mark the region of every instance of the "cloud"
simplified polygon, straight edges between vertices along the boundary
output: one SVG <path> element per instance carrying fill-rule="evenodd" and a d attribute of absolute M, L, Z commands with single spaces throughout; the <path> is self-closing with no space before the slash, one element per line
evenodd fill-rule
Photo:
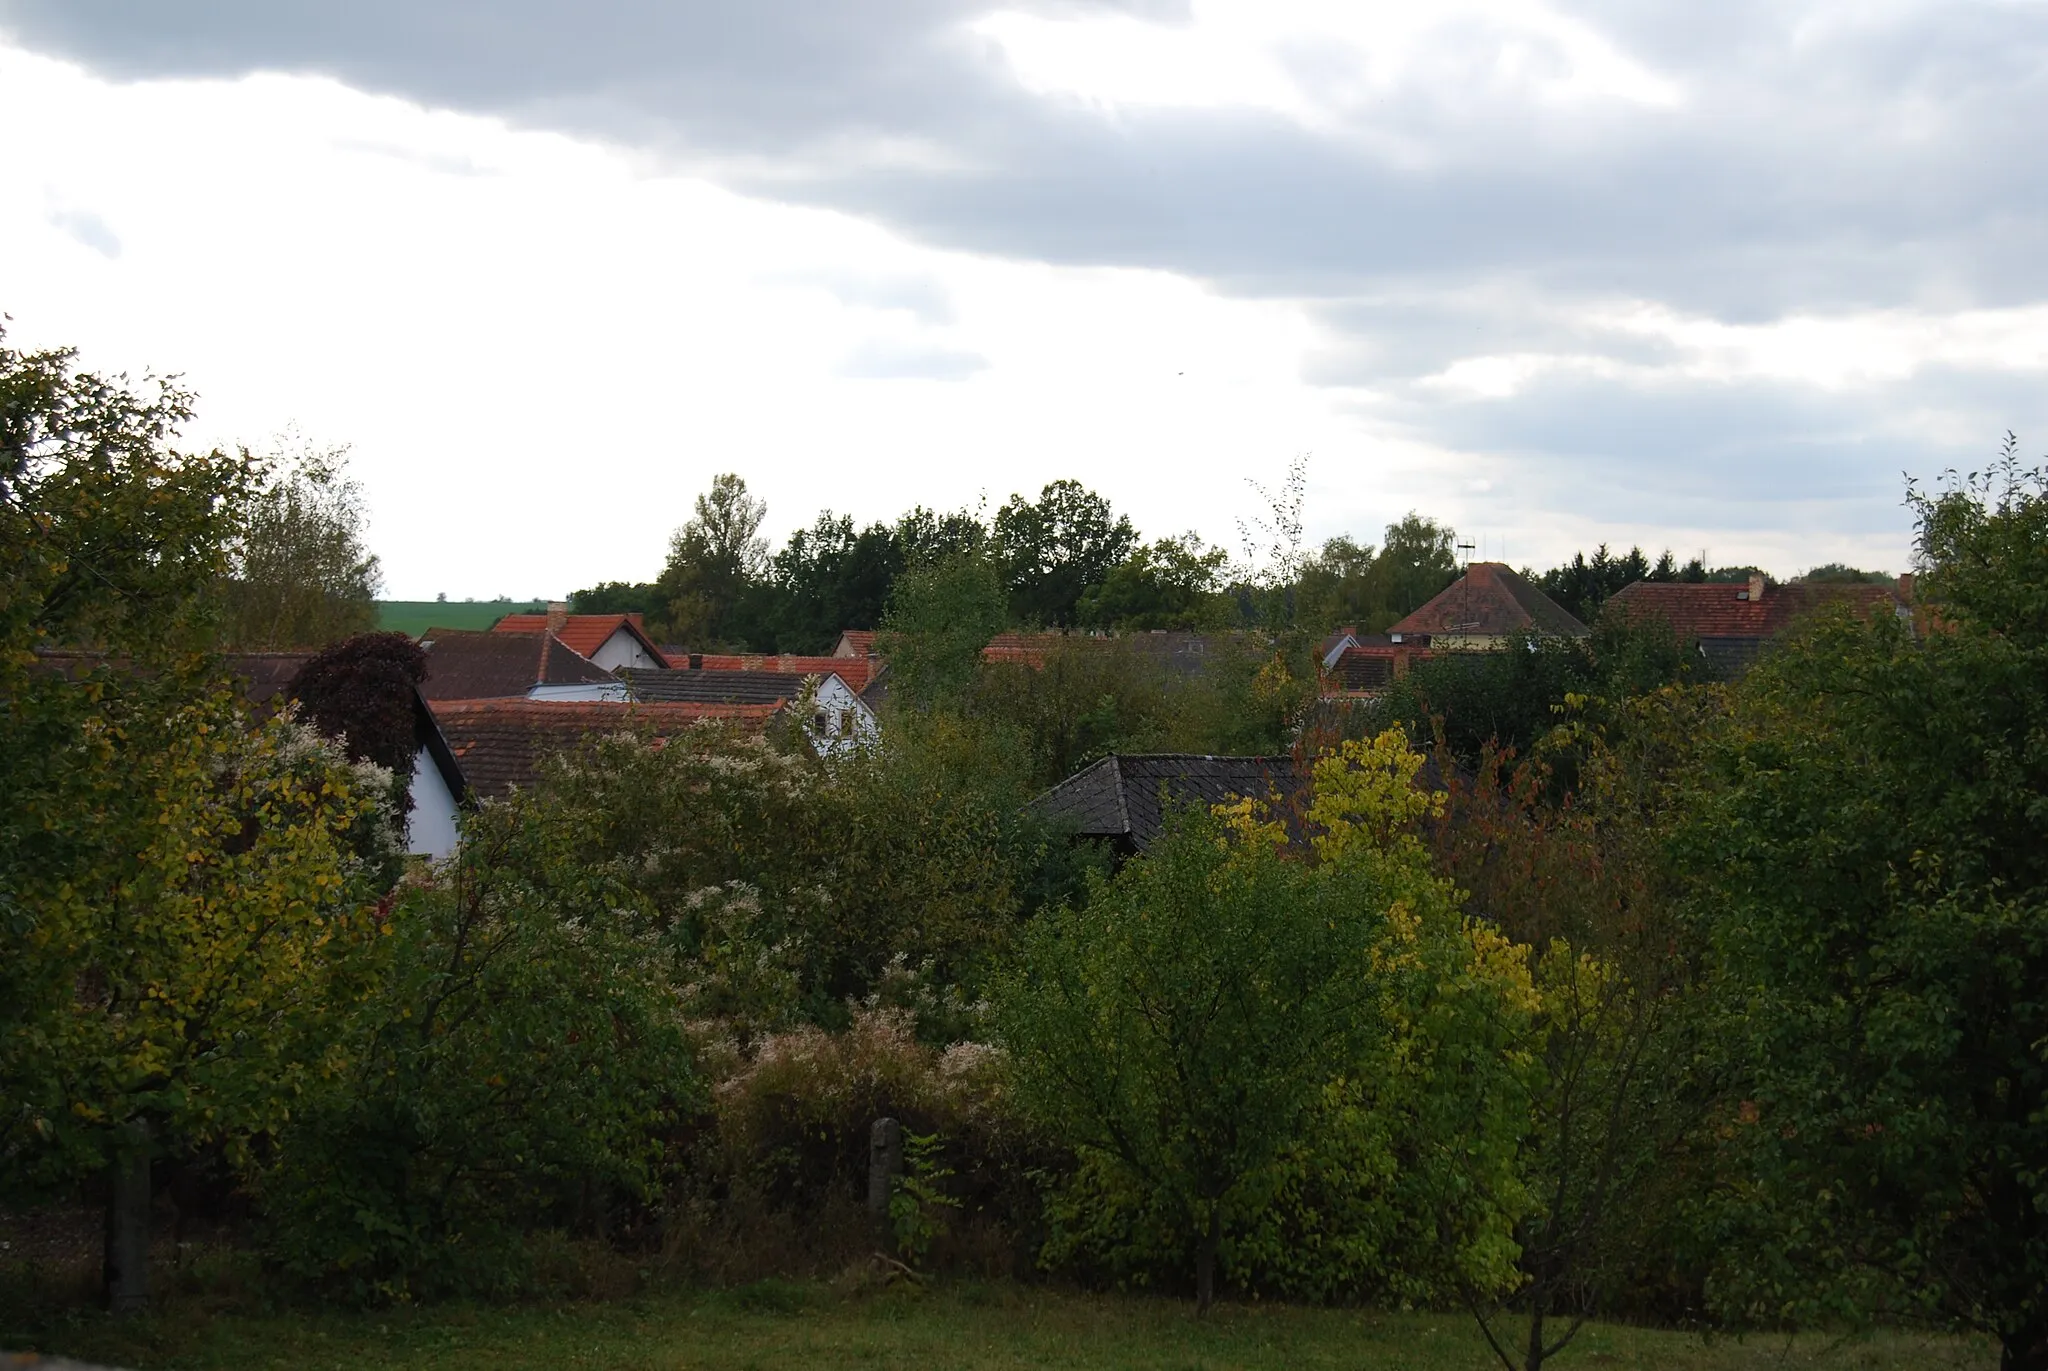
<path fill-rule="evenodd" d="M 963 380 L 987 368 L 987 359 L 973 352 L 960 349 L 878 339 L 862 341 L 851 350 L 837 368 L 837 375 L 854 379 L 873 380 L 917 379 L 943 381 Z"/>
<path fill-rule="evenodd" d="M 2040 400 L 2048 286 L 2048 187 L 2032 145 L 2048 119 L 2048 19 L 2038 5 L 1991 0 L 1660 0 L 1445 0 L 1215 0 L 1123 4 L 1074 0 L 878 0 L 860 6 L 655 0 L 372 0 L 325 8 L 244 1 L 0 0 L 0 30 L 122 80 L 286 72 L 616 148 L 644 175 L 702 178 L 758 200 L 851 218 L 921 252 L 1082 272 L 1160 273 L 1295 320 L 1275 361 L 1327 402 L 1335 436 L 1316 419 L 1271 441 L 1397 460 L 1409 492 L 1465 491 L 1477 514 L 1566 530 L 1583 509 L 1615 521 L 1782 531 L 1796 515 L 1901 536 L 1887 482 L 2018 428 L 2048 431 Z M 957 280 L 900 252 L 884 270 L 855 253 L 831 263 L 762 260 L 758 280 L 943 333 L 942 343 L 911 343 L 866 317 L 816 342 L 832 377 L 974 377 L 960 392 L 991 404 L 1019 338 L 994 340 Z M 1204 397 L 1209 423 L 1249 431 L 1262 411 Z M 1118 404 L 1174 413 L 1134 379 Z M 467 147 L 433 145 L 416 156 L 490 161 Z M 975 410 L 961 422 L 986 432 L 1000 415 Z"/>
<path fill-rule="evenodd" d="M 120 257 L 122 250 L 122 241 L 102 217 L 88 210 L 52 208 L 47 214 L 47 221 L 77 243 L 111 260 Z"/>

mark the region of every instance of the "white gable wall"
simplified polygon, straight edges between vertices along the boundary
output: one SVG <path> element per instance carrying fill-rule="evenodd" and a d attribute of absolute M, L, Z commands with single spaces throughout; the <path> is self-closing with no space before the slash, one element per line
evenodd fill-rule
<path fill-rule="evenodd" d="M 872 709 L 835 673 L 822 676 L 816 693 L 814 721 L 806 729 L 822 754 L 829 755 L 870 744 L 878 735 L 878 724 Z"/>
<path fill-rule="evenodd" d="M 615 670 L 622 667 L 643 668 L 659 668 L 663 666 L 629 630 L 621 626 L 589 657 L 595 664 L 607 670 Z"/>
<path fill-rule="evenodd" d="M 458 842 L 457 803 L 428 749 L 423 747 L 417 751 L 410 789 L 413 808 L 408 820 L 408 851 L 416 855 L 424 855 L 438 860 L 453 854 Z"/>

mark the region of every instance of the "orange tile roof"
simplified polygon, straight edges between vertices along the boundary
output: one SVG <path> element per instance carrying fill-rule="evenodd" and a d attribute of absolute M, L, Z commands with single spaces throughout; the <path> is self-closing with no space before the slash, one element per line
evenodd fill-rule
<path fill-rule="evenodd" d="M 594 615 L 567 615 L 554 631 L 563 643 L 582 656 L 591 657 L 621 628 L 626 629 L 650 651 L 661 665 L 669 664 L 661 648 L 647 638 L 639 613 Z M 504 615 L 493 627 L 494 632 L 534 632 L 548 630 L 550 616 L 544 613 L 520 613 Z"/>
<path fill-rule="evenodd" d="M 845 649 L 847 655 L 862 657 L 875 655 L 877 632 L 872 630 L 858 630 L 848 629 L 842 631 L 837 646 Z"/>

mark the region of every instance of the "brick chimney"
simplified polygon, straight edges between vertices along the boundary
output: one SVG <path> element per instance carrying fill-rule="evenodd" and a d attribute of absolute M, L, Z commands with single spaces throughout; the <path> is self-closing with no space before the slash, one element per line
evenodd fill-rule
<path fill-rule="evenodd" d="M 1752 602 L 1760 602 L 1764 596 L 1766 585 L 1766 577 L 1760 572 L 1750 574 L 1748 585 L 1748 599 Z"/>
<path fill-rule="evenodd" d="M 1899 575 L 1897 579 L 1897 592 L 1901 600 L 1908 605 L 1913 604 L 1915 591 L 1915 574 L 1910 572 Z"/>
<path fill-rule="evenodd" d="M 568 605 L 564 602 L 548 602 L 545 622 L 548 632 L 558 632 L 565 627 L 568 616 Z"/>

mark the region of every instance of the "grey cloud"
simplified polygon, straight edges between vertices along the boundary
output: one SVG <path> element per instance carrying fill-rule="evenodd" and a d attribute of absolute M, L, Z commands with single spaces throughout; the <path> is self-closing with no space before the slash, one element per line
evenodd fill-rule
<path fill-rule="evenodd" d="M 931 276 L 913 273 L 853 272 L 835 270 L 793 274 L 773 279 L 779 282 L 822 289 L 844 304 L 875 309 L 904 312 L 921 323 L 942 325 L 953 322 L 955 315 L 952 297 L 943 282 Z"/>
<path fill-rule="evenodd" d="M 868 340 L 852 349 L 837 369 L 839 375 L 850 378 L 883 380 L 914 379 L 949 381 L 964 380 L 989 366 L 986 358 L 966 350 L 882 340 Z"/>
<path fill-rule="evenodd" d="M 117 259 L 123 250 L 121 240 L 103 218 L 93 212 L 74 209 L 52 209 L 47 216 L 48 222 L 82 245 L 110 259 Z"/>
<path fill-rule="evenodd" d="M 1996 431 L 2037 411 L 2023 386 L 1931 376 L 1850 398 L 1766 383 L 1726 386 L 1553 379 L 1510 401 L 1450 403 L 1403 387 L 1463 356 L 1520 351 L 1587 352 L 1654 369 L 1660 346 L 1576 322 L 1593 305 L 1635 298 L 1731 323 L 1873 308 L 2007 306 L 2048 300 L 2048 179 L 2035 145 L 2048 121 L 2048 14 L 2037 5 L 1935 0 L 1881 7 L 1768 0 L 1576 0 L 1572 13 L 1681 92 L 1677 107 L 1535 106 L 1497 85 L 1485 28 L 1463 29 L 1424 74 L 1314 130 L 1256 111 L 1095 111 L 1027 95 L 962 25 L 996 0 L 881 0 L 850 4 L 528 0 L 182 0 L 0 0 L 0 30 L 117 75 L 321 71 L 364 88 L 626 142 L 760 195 L 857 212 L 928 243 L 1048 262 L 1181 270 L 1228 292 L 1304 300 L 1333 335 L 1310 380 L 1393 391 L 1408 426 L 1443 443 L 1500 452 L 1593 501 L 1764 511 L 1810 498 L 1885 503 L 1879 489 L 1928 446 L 1913 417 L 1938 412 L 1945 428 Z M 847 375 L 969 375 L 979 357 L 876 346 L 848 358 Z M 942 322 L 948 303 L 912 282 L 819 281 L 844 299 Z M 1008 7 L 1062 16 L 1114 8 L 1173 23 L 1185 5 L 1028 0 Z M 1283 54 L 1312 89 L 1344 77 L 1326 52 Z"/>

